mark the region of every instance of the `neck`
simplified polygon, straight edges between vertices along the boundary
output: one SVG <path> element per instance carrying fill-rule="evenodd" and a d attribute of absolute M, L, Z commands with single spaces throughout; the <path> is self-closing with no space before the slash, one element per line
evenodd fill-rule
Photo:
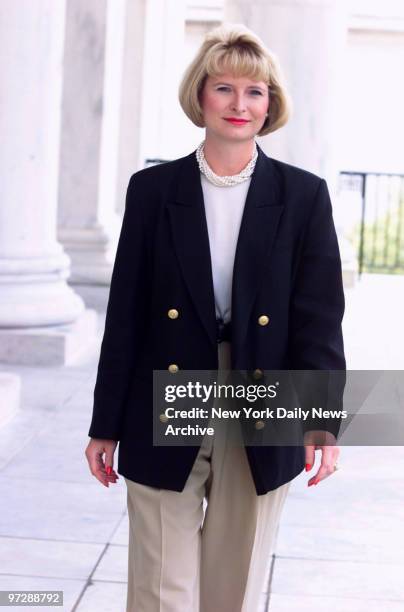
<path fill-rule="evenodd" d="M 254 139 L 241 142 L 218 141 L 213 137 L 206 135 L 204 147 L 204 155 L 208 164 L 215 174 L 219 176 L 231 176 L 237 174 L 242 171 L 252 158 L 254 151 L 255 143 Z"/>

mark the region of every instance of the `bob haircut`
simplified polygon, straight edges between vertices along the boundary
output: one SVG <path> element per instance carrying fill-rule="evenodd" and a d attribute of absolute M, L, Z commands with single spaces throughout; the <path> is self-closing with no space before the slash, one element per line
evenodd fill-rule
<path fill-rule="evenodd" d="M 200 102 L 200 98 L 207 76 L 217 77 L 228 72 L 235 77 L 246 77 L 267 83 L 269 95 L 269 114 L 257 136 L 263 136 L 280 128 L 287 122 L 291 111 L 291 100 L 283 83 L 283 79 L 276 56 L 266 48 L 262 41 L 254 33 L 244 26 L 239 24 L 226 24 L 218 27 L 208 32 L 196 56 L 184 73 L 179 89 L 179 99 L 181 107 L 190 120 L 198 127 L 205 127 Z"/>

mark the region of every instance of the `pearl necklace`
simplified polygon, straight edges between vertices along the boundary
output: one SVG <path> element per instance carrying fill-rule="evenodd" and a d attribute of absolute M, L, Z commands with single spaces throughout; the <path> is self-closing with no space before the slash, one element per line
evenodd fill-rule
<path fill-rule="evenodd" d="M 258 151 L 256 143 L 254 142 L 255 147 L 253 157 L 246 166 L 241 171 L 241 172 L 235 175 L 225 176 L 220 176 L 214 173 L 208 164 L 205 158 L 203 149 L 204 147 L 204 140 L 198 147 L 196 151 L 196 156 L 200 171 L 210 182 L 217 186 L 223 187 L 236 185 L 250 178 L 253 173 L 258 156 Z"/>

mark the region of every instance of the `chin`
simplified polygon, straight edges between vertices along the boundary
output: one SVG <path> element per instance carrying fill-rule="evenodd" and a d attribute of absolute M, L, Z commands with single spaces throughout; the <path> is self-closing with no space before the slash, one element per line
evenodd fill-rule
<path fill-rule="evenodd" d="M 228 129 L 222 130 L 224 129 L 216 130 L 211 130 L 211 134 L 217 139 L 229 142 L 236 142 L 247 141 L 255 138 L 256 134 L 255 132 L 246 131 L 237 129 L 232 129 L 233 126 L 228 126 Z"/>

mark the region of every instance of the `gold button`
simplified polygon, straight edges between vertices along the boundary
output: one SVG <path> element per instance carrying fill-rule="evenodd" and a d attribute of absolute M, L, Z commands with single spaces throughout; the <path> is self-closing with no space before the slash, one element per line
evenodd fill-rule
<path fill-rule="evenodd" d="M 258 420 L 257 422 L 256 420 L 255 427 L 258 431 L 259 430 L 263 429 L 265 426 L 265 425 L 264 421 L 260 420 Z"/>
<path fill-rule="evenodd" d="M 269 317 L 266 315 L 262 315 L 258 318 L 258 322 L 260 324 L 258 325 L 265 326 L 269 323 Z"/>
<path fill-rule="evenodd" d="M 260 369 L 255 369 L 253 373 L 253 378 L 257 380 L 257 379 L 261 379 L 263 376 L 263 371 Z"/>
<path fill-rule="evenodd" d="M 177 319 L 179 315 L 179 314 L 178 310 L 174 309 L 170 309 L 169 311 L 168 309 L 168 317 L 171 319 Z"/>
<path fill-rule="evenodd" d="M 178 372 L 179 368 L 177 364 L 170 364 L 168 368 L 169 372 L 173 374 Z"/>
<path fill-rule="evenodd" d="M 166 414 L 162 413 L 159 417 L 160 421 L 164 423 L 168 421 L 168 416 L 167 418 Z"/>

